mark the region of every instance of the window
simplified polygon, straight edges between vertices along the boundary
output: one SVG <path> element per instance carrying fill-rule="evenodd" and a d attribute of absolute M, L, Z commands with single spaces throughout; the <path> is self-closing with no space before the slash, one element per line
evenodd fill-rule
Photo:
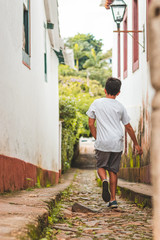
<path fill-rule="evenodd" d="M 46 28 L 47 30 L 47 26 L 44 22 L 44 44 L 45 42 L 44 49 L 44 72 L 45 80 L 47 83 L 47 37 L 46 36 L 47 32 Z"/>
<path fill-rule="evenodd" d="M 47 83 L 47 55 L 45 51 L 44 56 L 44 68 L 45 80 Z"/>
<path fill-rule="evenodd" d="M 133 33 L 133 72 L 137 70 L 139 67 L 139 46 L 138 41 L 139 43 L 139 38 L 138 33 Z M 138 31 L 138 0 L 133 0 L 133 29 L 134 31 Z"/>
<path fill-rule="evenodd" d="M 124 57 L 124 63 L 123 61 L 124 66 L 123 71 L 124 69 L 123 74 L 123 78 L 126 78 L 127 77 L 128 63 L 128 55 L 127 57 L 128 53 L 128 40 L 127 35 L 128 37 L 127 33 L 124 33 L 123 38 L 124 36 L 123 41 Z M 128 18 L 127 9 L 124 17 L 123 26 L 124 31 L 127 31 L 128 29 Z"/>
<path fill-rule="evenodd" d="M 121 62 L 120 49 L 120 33 L 118 33 L 118 53 L 117 66 L 118 74 L 118 78 L 122 77 L 121 76 Z"/>
<path fill-rule="evenodd" d="M 30 0 L 23 0 L 23 38 L 22 55 L 22 60 L 23 64 L 27 66 L 30 70 L 30 57 L 31 49 L 30 44 L 31 46 L 30 41 Z"/>

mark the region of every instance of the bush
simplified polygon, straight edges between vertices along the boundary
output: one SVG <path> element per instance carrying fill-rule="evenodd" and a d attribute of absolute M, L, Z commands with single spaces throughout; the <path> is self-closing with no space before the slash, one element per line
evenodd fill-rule
<path fill-rule="evenodd" d="M 60 119 L 62 122 L 62 171 L 64 172 L 70 167 L 74 154 L 74 146 L 78 143 L 81 136 L 88 137 L 90 136 L 90 131 L 88 125 L 88 117 L 86 113 L 89 107 L 94 100 L 104 95 L 104 91 L 100 84 L 96 81 L 90 81 L 88 86 L 86 78 L 81 78 L 73 76 L 69 77 L 70 76 L 60 76 L 59 85 L 59 90 L 60 98 L 59 105 L 60 115 Z"/>
<path fill-rule="evenodd" d="M 67 65 L 65 65 L 61 64 L 60 66 L 59 64 L 59 75 L 62 76 L 78 76 L 78 74 L 77 70 L 75 70 L 71 68 Z"/>

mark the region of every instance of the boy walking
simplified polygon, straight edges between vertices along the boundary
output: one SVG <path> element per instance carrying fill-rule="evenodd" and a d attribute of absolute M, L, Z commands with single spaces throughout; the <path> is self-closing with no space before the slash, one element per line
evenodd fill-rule
<path fill-rule="evenodd" d="M 116 199 L 117 178 L 117 174 L 119 170 L 120 162 L 123 149 L 123 130 L 121 125 L 121 121 L 132 140 L 138 153 L 139 154 L 143 154 L 143 150 L 138 144 L 134 131 L 130 123 L 130 119 L 124 106 L 119 102 L 116 99 L 120 92 L 121 84 L 121 80 L 114 78 L 109 78 L 106 83 L 105 90 L 106 97 L 104 98 L 98 99 L 93 102 L 90 107 L 86 114 L 89 116 L 89 126 L 92 136 L 96 139 L 95 143 L 95 147 L 97 163 L 97 171 L 103 183 L 102 197 L 105 202 L 109 202 L 108 206 L 113 208 L 117 208 L 118 206 Z M 106 169 L 109 173 L 110 192 L 108 186 L 108 182 L 106 178 Z M 96 124 L 97 127 L 95 127 L 95 120 Z"/>

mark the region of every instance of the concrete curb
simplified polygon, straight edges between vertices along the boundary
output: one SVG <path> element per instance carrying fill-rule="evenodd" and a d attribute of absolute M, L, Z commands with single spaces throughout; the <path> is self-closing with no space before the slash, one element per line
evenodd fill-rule
<path fill-rule="evenodd" d="M 55 202 L 61 199 L 61 194 L 65 189 L 69 187 L 73 180 L 77 169 L 71 169 L 68 173 L 64 174 L 61 179 L 61 183 L 56 185 L 52 187 L 46 188 L 33 189 L 33 191 L 28 191 L 24 190 L 16 193 L 3 195 L 0 196 L 0 216 L 1 214 L 0 223 L 0 240 L 13 240 L 18 239 L 23 236 L 25 240 L 28 230 L 27 225 L 33 225 L 37 226 L 40 224 L 46 226 L 48 222 L 48 217 L 49 213 L 48 209 L 48 205 L 54 206 Z"/>
<path fill-rule="evenodd" d="M 120 190 L 120 193 L 121 197 L 125 198 L 133 202 L 142 208 L 147 207 L 151 208 L 152 206 L 152 187 L 153 186 L 140 183 L 136 183 L 128 182 L 124 180 L 120 179 L 118 179 L 118 190 Z"/>

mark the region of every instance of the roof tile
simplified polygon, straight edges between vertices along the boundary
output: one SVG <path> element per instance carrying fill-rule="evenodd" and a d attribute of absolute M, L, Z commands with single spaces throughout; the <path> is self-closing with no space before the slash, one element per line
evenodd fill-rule
<path fill-rule="evenodd" d="M 110 4 L 115 0 L 106 0 L 105 4 L 105 8 L 108 9 L 110 9 Z"/>

